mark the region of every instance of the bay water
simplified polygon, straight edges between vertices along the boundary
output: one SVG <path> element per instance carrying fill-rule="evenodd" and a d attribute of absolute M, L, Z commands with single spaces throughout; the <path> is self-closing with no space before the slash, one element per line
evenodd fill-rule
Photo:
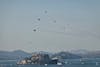
<path fill-rule="evenodd" d="M 100 67 L 100 58 L 92 58 L 90 59 L 68 59 L 64 60 L 65 64 L 61 65 L 54 64 L 42 65 L 33 64 L 29 65 L 30 64 L 24 65 L 19 65 L 15 64 L 19 61 L 15 60 L 0 60 L 0 67 Z"/>

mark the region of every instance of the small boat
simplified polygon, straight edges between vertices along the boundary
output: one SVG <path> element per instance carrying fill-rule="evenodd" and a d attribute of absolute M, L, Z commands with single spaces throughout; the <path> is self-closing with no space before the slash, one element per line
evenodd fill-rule
<path fill-rule="evenodd" d="M 57 65 L 64 65 L 62 63 L 58 62 Z"/>
<path fill-rule="evenodd" d="M 46 66 L 49 64 L 44 64 Z"/>

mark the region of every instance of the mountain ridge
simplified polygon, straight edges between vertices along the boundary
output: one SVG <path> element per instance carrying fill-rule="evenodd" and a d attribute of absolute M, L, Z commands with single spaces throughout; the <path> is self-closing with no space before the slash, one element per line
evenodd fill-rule
<path fill-rule="evenodd" d="M 100 51 L 90 51 L 84 50 L 86 51 L 82 50 L 82 51 L 79 50 L 71 52 L 72 51 L 63 51 L 56 53 L 51 53 L 43 51 L 36 52 L 30 53 L 26 52 L 22 50 L 6 51 L 1 50 L 0 53 L 0 60 L 15 60 L 22 59 L 26 57 L 32 56 L 32 54 L 37 53 L 38 54 L 39 53 L 43 54 L 47 54 L 51 57 L 54 57 L 59 56 L 63 59 L 71 59 L 84 58 L 100 58 Z"/>

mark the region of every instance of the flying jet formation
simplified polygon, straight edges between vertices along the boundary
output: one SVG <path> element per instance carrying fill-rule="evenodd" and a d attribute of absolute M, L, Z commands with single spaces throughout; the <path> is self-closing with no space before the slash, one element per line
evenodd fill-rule
<path fill-rule="evenodd" d="M 50 16 L 47 10 L 44 10 L 44 14 L 43 12 L 44 16 L 46 16 L 47 19 L 49 19 L 47 23 L 49 22 L 49 20 L 53 23 L 57 23 L 56 19 L 53 18 L 55 17 Z M 34 25 L 33 28 L 34 26 L 33 30 L 34 32 L 39 31 L 40 26 L 39 28 L 39 26 L 41 21 L 42 24 L 41 19 L 39 16 L 36 20 L 38 21 L 35 21 Z"/>

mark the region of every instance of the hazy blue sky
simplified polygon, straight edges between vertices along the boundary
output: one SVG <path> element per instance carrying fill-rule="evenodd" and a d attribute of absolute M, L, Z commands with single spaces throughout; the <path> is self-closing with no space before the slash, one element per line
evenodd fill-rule
<path fill-rule="evenodd" d="M 100 0 L 0 0 L 0 50 L 14 50 L 21 49 L 29 52 L 38 51 L 48 51 L 50 52 L 55 51 L 55 52 L 64 50 L 79 49 L 98 50 L 100 49 Z M 38 30 L 35 32 L 32 30 L 36 28 Z M 40 17 L 40 21 L 36 20 Z M 56 23 L 54 22 L 56 19 Z M 46 12 L 47 10 L 47 14 Z"/>

